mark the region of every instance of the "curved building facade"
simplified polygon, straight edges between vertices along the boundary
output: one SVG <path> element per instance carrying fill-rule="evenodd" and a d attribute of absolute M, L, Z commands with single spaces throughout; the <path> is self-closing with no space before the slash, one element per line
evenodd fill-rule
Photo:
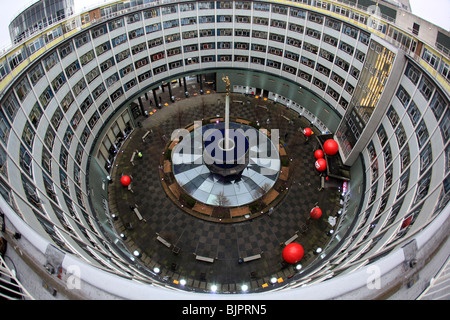
<path fill-rule="evenodd" d="M 450 68 L 450 37 L 448 32 L 413 15 L 407 10 L 409 5 L 388 1 L 151 1 L 120 1 L 68 17 L 20 41 L 0 58 L 0 181 L 3 233 L 8 242 L 22 249 L 33 272 L 61 290 L 75 277 L 82 289 L 66 291 L 69 298 L 159 298 L 202 299 L 212 288 L 206 279 L 200 286 L 166 280 L 168 271 L 149 268 L 128 247 L 114 226 L 113 213 L 108 207 L 107 184 L 115 159 L 109 150 L 116 149 L 118 137 L 127 138 L 138 126 L 143 111 L 141 97 L 149 93 L 159 109 L 158 100 L 173 98 L 162 90 L 166 83 L 194 75 L 200 76 L 200 87 L 207 75 L 218 93 L 225 92 L 222 75 L 227 74 L 232 84 L 232 91 L 243 95 L 265 97 L 301 115 L 323 134 L 332 134 L 339 145 L 339 157 L 352 175 L 341 201 L 342 206 L 329 241 L 312 265 L 299 271 L 281 283 L 246 291 L 247 299 L 348 298 L 371 298 L 395 296 L 428 262 L 448 236 L 450 149 L 450 112 L 449 108 Z M 214 295 L 218 299 L 242 298 L 243 285 L 238 284 L 232 294 Z M 383 286 L 372 291 L 369 275 L 376 269 Z M 37 272 L 46 265 L 48 275 Z"/>

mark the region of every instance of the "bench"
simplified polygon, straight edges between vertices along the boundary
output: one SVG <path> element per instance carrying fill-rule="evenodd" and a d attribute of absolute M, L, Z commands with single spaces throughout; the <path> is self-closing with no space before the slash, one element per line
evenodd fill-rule
<path fill-rule="evenodd" d="M 171 244 L 167 241 L 161 237 L 159 235 L 157 238 L 158 242 L 159 241 L 167 247 L 170 248 L 171 246 Z"/>
<path fill-rule="evenodd" d="M 136 208 L 133 209 L 133 210 L 140 221 L 144 220 L 143 219 L 143 218 L 140 213 L 138 209 Z"/>
<path fill-rule="evenodd" d="M 288 239 L 284 244 L 287 245 L 294 241 L 294 240 L 298 238 L 298 234 L 295 234 L 295 235 Z"/>
<path fill-rule="evenodd" d="M 212 258 L 202 256 L 196 255 L 196 260 L 202 261 L 210 263 L 213 263 L 214 261 L 214 259 Z"/>
<path fill-rule="evenodd" d="M 132 156 L 130 160 L 131 163 L 134 167 L 134 159 L 136 155 L 136 152 L 133 152 Z"/>
<path fill-rule="evenodd" d="M 147 131 L 142 137 L 142 141 L 145 142 L 145 140 L 150 133 L 150 131 Z"/>
<path fill-rule="evenodd" d="M 248 262 L 259 259 L 262 257 L 260 256 L 262 255 L 259 254 L 255 255 L 243 258 L 244 263 L 245 262 Z"/>

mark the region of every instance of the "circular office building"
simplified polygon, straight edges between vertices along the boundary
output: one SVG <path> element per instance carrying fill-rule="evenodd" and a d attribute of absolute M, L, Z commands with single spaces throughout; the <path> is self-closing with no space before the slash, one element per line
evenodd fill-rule
<path fill-rule="evenodd" d="M 1 297 L 24 299 L 151 299 L 192 300 L 387 299 L 448 299 L 449 289 L 434 289 L 448 265 L 450 141 L 450 33 L 412 14 L 409 1 L 354 0 L 250 1 L 115 1 L 74 13 L 74 2 L 40 0 L 12 20 L 10 32 L 13 45 L 0 56 L 0 155 Z"/>

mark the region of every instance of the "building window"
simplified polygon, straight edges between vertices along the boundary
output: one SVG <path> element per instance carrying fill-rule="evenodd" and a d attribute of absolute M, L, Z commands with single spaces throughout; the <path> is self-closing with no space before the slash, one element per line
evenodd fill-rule
<path fill-rule="evenodd" d="M 93 103 L 93 100 L 91 96 L 89 95 L 80 105 L 80 110 L 81 110 L 83 114 L 85 114 Z M 78 122 L 79 121 L 75 122 L 78 123 Z M 74 129 L 76 129 L 75 127 Z"/>
<path fill-rule="evenodd" d="M 409 62 L 405 71 L 405 75 L 416 85 L 421 75 L 421 72 L 410 63 Z"/>
<path fill-rule="evenodd" d="M 86 65 L 95 58 L 94 52 L 95 51 L 91 50 L 90 51 L 80 57 L 80 62 L 82 66 L 84 66 Z"/>
<path fill-rule="evenodd" d="M 118 63 L 128 58 L 131 54 L 130 55 L 130 51 L 131 50 L 127 49 L 123 51 L 118 53 L 116 56 L 116 62 Z"/>
<path fill-rule="evenodd" d="M 35 86 L 40 79 L 44 76 L 44 71 L 42 65 L 39 63 L 37 66 L 28 73 L 29 78 L 33 86 Z"/>
<path fill-rule="evenodd" d="M 70 43 L 66 45 L 59 49 L 59 53 L 60 53 L 61 60 L 63 59 L 73 52 L 74 48 L 73 49 L 73 45 L 71 41 Z"/>
<path fill-rule="evenodd" d="M 31 87 L 26 77 L 25 77 L 21 80 L 20 80 L 18 84 L 14 88 L 17 95 L 17 96 L 22 103 L 26 97 L 31 90 Z"/>
<path fill-rule="evenodd" d="M 106 25 L 102 25 L 102 26 L 96 28 L 92 30 L 92 35 L 93 39 L 95 39 L 107 33 L 107 30 Z"/>
<path fill-rule="evenodd" d="M 48 57 L 43 60 L 44 66 L 46 70 L 47 71 L 48 71 L 59 62 L 58 57 L 55 51 L 48 56 Z"/>
<path fill-rule="evenodd" d="M 308 28 L 306 30 L 306 35 L 307 35 L 313 38 L 320 40 L 321 36 L 321 33 L 318 31 L 314 29 Z"/>
<path fill-rule="evenodd" d="M 71 120 L 70 123 L 74 131 L 75 130 L 77 129 L 79 124 L 80 124 L 82 117 L 82 115 L 80 111 L 81 110 L 77 110 Z"/>
<path fill-rule="evenodd" d="M 316 70 L 321 73 L 328 77 L 330 73 L 330 69 L 329 69 L 318 63 L 316 67 Z"/>
<path fill-rule="evenodd" d="M 43 113 L 42 110 L 37 102 L 36 102 L 31 111 L 29 115 L 29 118 L 34 127 L 37 128 Z"/>
<path fill-rule="evenodd" d="M 424 148 L 420 154 L 420 175 L 421 175 L 429 168 L 431 164 L 433 159 L 432 155 L 432 151 L 431 142 L 429 142 L 425 148 Z"/>
<path fill-rule="evenodd" d="M 59 90 L 66 82 L 66 81 L 65 77 L 63 73 L 60 73 L 52 82 L 52 87 L 55 93 L 59 91 Z"/>
<path fill-rule="evenodd" d="M 419 146 L 419 149 L 423 146 L 428 139 L 429 138 L 429 134 L 424 120 L 422 120 L 416 129 L 416 134 Z"/>
<path fill-rule="evenodd" d="M 111 45 L 109 41 L 108 41 L 96 47 L 96 52 L 97 56 L 99 56 L 108 51 L 111 49 Z"/>
<path fill-rule="evenodd" d="M 76 97 L 83 91 L 86 87 L 87 86 L 85 81 L 83 77 L 73 88 L 73 91 Z"/>
<path fill-rule="evenodd" d="M 125 19 L 122 18 L 118 19 L 108 23 L 110 32 L 111 31 L 113 31 L 124 26 L 124 20 Z"/>
<path fill-rule="evenodd" d="M 45 110 L 51 100 L 54 96 L 50 86 L 48 86 L 39 97 L 39 101 L 41 105 Z"/>
<path fill-rule="evenodd" d="M 444 111 L 447 107 L 448 105 L 446 101 L 438 91 L 436 89 L 436 92 L 430 104 L 431 109 L 437 121 L 440 119 Z"/>
<path fill-rule="evenodd" d="M 435 87 L 427 77 L 423 76 L 418 88 L 419 88 L 419 90 L 422 94 L 426 101 L 430 101 L 429 100 L 433 92 Z"/>
<path fill-rule="evenodd" d="M 410 173 L 409 169 L 401 176 L 397 193 L 397 199 L 400 197 L 406 192 L 409 182 Z"/>
<path fill-rule="evenodd" d="M 390 122 L 393 128 L 395 128 L 399 122 L 400 121 L 399 117 L 397 113 L 392 106 L 391 106 L 388 111 L 387 115 Z"/>
<path fill-rule="evenodd" d="M 77 59 L 76 61 L 71 64 L 65 69 L 68 80 L 69 79 L 79 70 L 80 70 L 80 65 Z"/>
<path fill-rule="evenodd" d="M 410 119 L 413 124 L 413 126 L 416 126 L 418 122 L 421 117 L 421 113 L 420 111 L 413 100 L 412 100 L 407 110 L 408 116 L 409 114 Z"/>

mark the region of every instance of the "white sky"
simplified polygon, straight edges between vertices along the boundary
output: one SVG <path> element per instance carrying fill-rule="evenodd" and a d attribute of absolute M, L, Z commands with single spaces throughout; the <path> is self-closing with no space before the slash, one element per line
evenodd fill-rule
<path fill-rule="evenodd" d="M 412 9 L 412 12 L 422 18 L 432 22 L 445 29 L 450 31 L 450 0 L 410 0 Z M 1 0 L 1 8 L 2 12 L 0 22 L 0 50 L 10 46 L 10 40 L 8 28 L 9 23 L 22 11 L 29 6 L 38 0 Z M 75 0 L 75 9 L 80 10 L 88 6 L 88 8 L 101 3 L 109 2 L 112 0 Z"/>

